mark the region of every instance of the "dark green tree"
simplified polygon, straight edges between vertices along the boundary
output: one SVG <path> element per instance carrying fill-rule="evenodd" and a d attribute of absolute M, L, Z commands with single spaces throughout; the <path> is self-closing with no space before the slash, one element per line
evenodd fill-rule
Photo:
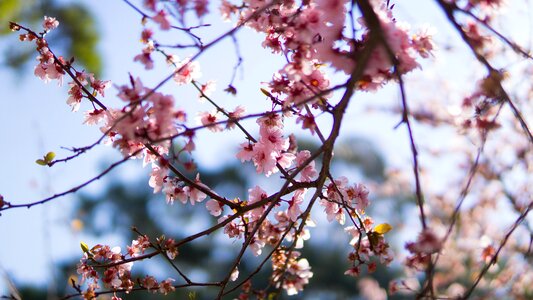
<path fill-rule="evenodd" d="M 100 75 L 103 69 L 101 53 L 97 50 L 100 36 L 96 18 L 86 6 L 80 3 L 65 3 L 61 1 L 49 0 L 0 0 L 0 24 L 7 24 L 12 21 L 23 23 L 35 28 L 39 28 L 44 16 L 53 16 L 60 20 L 62 25 L 54 33 L 47 37 L 49 43 L 54 44 L 54 48 L 61 49 L 67 59 L 75 57 L 76 61 L 90 72 Z M 1 64 L 12 68 L 17 71 L 21 71 L 28 61 L 32 61 L 35 56 L 35 49 L 29 44 L 22 44 L 6 34 L 10 33 L 9 27 L 5 25 L 0 28 L 0 38 L 5 46 Z"/>

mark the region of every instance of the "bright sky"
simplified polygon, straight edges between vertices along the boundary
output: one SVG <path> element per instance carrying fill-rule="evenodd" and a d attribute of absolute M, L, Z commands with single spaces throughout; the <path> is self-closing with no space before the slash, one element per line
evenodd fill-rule
<path fill-rule="evenodd" d="M 33 66 L 24 76 L 17 75 L 8 70 L 0 69 L 0 137 L 3 141 L 0 156 L 3 160 L 0 172 L 0 192 L 6 200 L 14 203 L 31 202 L 68 189 L 95 176 L 105 164 L 120 158 L 119 153 L 110 147 L 100 146 L 78 159 L 49 168 L 38 166 L 34 161 L 50 150 L 56 152 L 59 158 L 70 154 L 59 147 L 79 147 L 91 143 L 99 137 L 99 129 L 82 125 L 82 110 L 73 114 L 65 103 L 67 96 L 65 87 L 59 88 L 53 83 L 45 84 L 32 75 Z M 40 283 L 46 283 L 50 263 L 62 258 L 82 255 L 79 246 L 80 240 L 103 243 L 75 233 L 70 229 L 69 208 L 75 197 L 71 195 L 31 209 L 5 210 L 0 218 L 0 271 L 6 271 L 13 280 Z M 258 83 L 268 81 L 273 73 L 281 66 L 281 60 L 266 59 L 269 53 L 260 48 L 261 37 L 247 30 L 238 36 L 244 60 L 243 73 L 239 74 L 236 86 L 239 91 L 238 97 L 234 98 L 222 92 L 229 80 L 235 59 L 235 51 L 230 40 L 225 41 L 202 56 L 200 60 L 203 74 L 201 81 L 220 78 L 214 98 L 230 109 L 240 104 L 248 106 L 250 112 L 259 112 L 269 108 L 267 101 L 257 104 L 263 98 L 260 94 Z M 142 45 L 138 42 L 141 28 L 139 15 L 121 1 L 115 0 L 106 3 L 87 1 L 97 18 L 102 34 L 101 46 L 105 63 L 104 78 L 120 85 L 128 81 L 128 72 L 141 75 L 146 86 L 154 85 L 170 73 L 166 67 L 145 74 L 141 65 L 132 62 L 132 58 L 141 51 Z M 351 108 L 348 112 L 343 130 L 372 138 L 380 149 L 395 154 L 387 158 L 393 164 L 405 164 L 411 162 L 403 129 L 392 130 L 399 120 L 374 115 L 370 116 L 360 109 Z M 200 134 L 197 146 L 198 150 L 197 157 L 205 166 L 215 167 L 234 157 L 234 150 L 241 137 L 237 135 L 209 135 L 209 141 L 200 142 L 205 134 Z M 435 20 L 442 24 L 442 16 L 424 5 L 432 1 L 417 1 L 417 10 L 412 10 L 407 6 L 397 6 L 398 12 L 418 21 L 414 24 L 428 23 Z M 208 104 L 199 104 L 191 87 L 186 95 L 170 82 L 163 90 L 175 95 L 179 105 L 200 110 L 211 110 Z M 384 106 L 395 100 L 396 88 L 389 88 L 376 100 L 376 94 L 358 96 L 355 102 L 373 99 Z M 216 25 L 198 33 L 206 33 L 209 38 L 229 29 L 229 24 L 219 22 L 216 15 L 205 21 Z M 110 176 L 137 177 L 128 171 L 140 169 L 140 162 L 131 162 L 125 167 Z M 448 64 L 463 65 L 469 61 L 469 57 L 459 62 L 437 61 L 441 72 L 459 72 Z M 88 187 L 85 191 L 95 193 L 105 187 L 100 182 Z M 449 34 L 440 25 L 438 39 L 447 41 Z M 111 88 L 105 101 L 114 101 L 115 91 Z M 0 295 L 5 294 L 6 284 L 0 279 Z M 424 97 L 428 92 L 412 91 L 414 97 Z M 221 148 L 210 147 L 213 143 L 222 144 Z M 10 38 L 18 39 L 14 33 Z M 253 132 L 256 128 L 250 122 Z"/>

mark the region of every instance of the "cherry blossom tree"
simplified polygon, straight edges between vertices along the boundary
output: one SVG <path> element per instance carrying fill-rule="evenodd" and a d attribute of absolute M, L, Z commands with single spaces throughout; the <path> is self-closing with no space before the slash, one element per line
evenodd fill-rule
<path fill-rule="evenodd" d="M 179 289 L 198 287 L 215 290 L 219 300 L 235 294 L 238 299 L 269 299 L 301 293 L 313 280 L 313 267 L 301 253 L 320 214 L 348 236 L 346 269 L 332 271 L 355 277 L 395 261 L 403 265 L 405 277 L 392 281 L 386 290 L 370 278 L 358 281 L 358 292 L 370 299 L 383 299 L 395 293 L 409 293 L 420 299 L 490 298 L 506 295 L 517 300 L 533 297 L 533 271 L 531 267 L 533 233 L 528 215 L 533 205 L 531 196 L 533 136 L 529 127 L 531 84 L 518 79 L 532 75 L 531 56 L 528 49 L 498 29 L 498 21 L 506 18 L 503 8 L 514 13 L 516 3 L 492 0 L 433 0 L 465 52 L 480 68 L 476 78 L 456 95 L 444 87 L 430 99 L 419 100 L 412 90 L 420 83 L 415 76 L 426 76 L 438 55 L 447 56 L 451 50 L 445 40 L 439 45 L 436 31 L 429 25 L 416 27 L 396 18 L 397 8 L 392 1 L 366 0 L 343 1 L 337 0 L 282 1 L 246 0 L 241 2 L 177 1 L 146 0 L 134 3 L 124 0 L 138 15 L 145 28 L 139 35 L 144 48 L 131 60 L 144 66 L 147 74 L 129 74 L 129 83 L 110 82 L 78 68 L 75 58 L 62 57 L 46 39 L 62 22 L 52 16 L 44 16 L 42 28 L 30 28 L 13 20 L 9 25 L 12 31 L 18 32 L 20 41 L 35 44 L 38 62 L 33 73 L 42 80 L 68 86 L 66 101 L 74 113 L 83 109 L 82 123 L 99 128 L 102 137 L 74 150 L 70 156 L 58 158 L 51 151 L 36 163 L 49 167 L 76 159 L 102 143 L 119 150 L 123 157 L 97 176 L 66 191 L 27 204 L 0 197 L 0 212 L 40 204 L 53 205 L 55 199 L 82 189 L 131 159 L 143 160 L 137 165 L 151 169 L 147 184 L 166 199 L 169 210 L 184 205 L 207 211 L 217 223 L 183 239 L 145 234 L 142 228 L 133 228 L 138 237 L 128 245 L 80 244 L 83 252 L 76 270 L 80 279 L 71 281 L 72 292 L 63 298 L 93 299 L 104 294 L 118 300 L 140 290 L 167 295 Z M 399 105 L 385 108 L 405 132 L 411 152 L 410 170 L 392 170 L 386 182 L 353 182 L 331 169 L 348 108 L 367 105 L 359 99 L 390 87 L 397 90 Z M 238 32 L 246 27 L 263 36 L 262 46 L 285 60 L 268 82 L 258 83 L 258 97 L 229 108 L 212 96 L 216 78 L 202 78 L 199 56 L 216 55 L 211 48 L 223 41 L 232 40 L 238 58 L 225 91 L 239 98 L 235 80 L 241 61 Z M 231 130 L 242 133 L 242 142 L 235 146 L 234 160 L 252 167 L 275 187 L 275 192 L 263 185 L 248 186 L 248 196 L 224 195 L 203 182 L 201 171 L 190 177 L 183 172 L 197 170 L 190 156 L 195 152 L 198 132 L 205 131 L 220 136 Z M 184 246 L 211 234 L 219 234 L 241 245 L 221 279 L 207 282 L 194 281 L 175 261 Z M 387 198 L 406 190 L 410 192 L 416 209 L 403 220 L 414 237 L 405 244 L 405 258 L 391 250 L 390 237 L 401 232 L 387 222 L 379 223 L 370 214 L 373 194 Z M 153 273 L 135 279 L 131 273 L 137 262 L 160 256 L 176 276 L 158 279 Z M 200 34 L 209 25 L 202 21 L 207 14 L 218 14 L 235 27 L 206 43 Z M 178 99 L 182 88 L 194 86 L 201 100 L 211 104 L 211 111 L 187 111 Z M 452 136 L 446 145 L 434 148 L 419 139 L 416 130 L 431 132 L 448 129 Z M 455 156 L 457 175 L 445 179 L 431 162 L 446 154 Z M 297 124 L 310 137 L 321 145 L 315 150 L 299 147 L 299 138 L 286 129 L 288 124 Z M 167 64 L 169 72 L 155 87 L 143 83 L 156 64 Z M 246 252 L 256 257 L 256 270 L 243 275 L 238 269 Z M 271 264 L 270 282 L 265 286 L 256 286 L 251 279 Z M 158 37 L 170 33 L 191 39 L 192 43 L 165 44 Z M 271 110 L 249 114 L 249 101 L 267 101 Z M 175 92 L 167 95 L 161 88 L 173 84 Z M 114 97 L 122 101 L 120 106 L 111 105 Z M 453 76 L 435 75 L 443 80 L 453 80 Z"/>

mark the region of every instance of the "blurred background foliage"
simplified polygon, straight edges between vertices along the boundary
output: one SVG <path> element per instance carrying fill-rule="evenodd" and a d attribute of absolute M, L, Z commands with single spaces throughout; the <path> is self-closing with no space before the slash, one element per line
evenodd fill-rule
<path fill-rule="evenodd" d="M 95 17 L 84 4 L 76 2 L 69 2 L 54 0 L 0 0 L 0 40 L 2 44 L 3 56 L 2 65 L 9 67 L 22 75 L 23 68 L 29 61 L 33 62 L 36 56 L 33 43 L 21 43 L 9 29 L 9 21 L 17 22 L 38 31 L 42 29 L 43 16 L 52 16 L 60 20 L 60 26 L 46 37 L 48 42 L 53 45 L 56 52 L 68 59 L 75 57 L 77 63 L 87 70 L 98 76 L 102 73 L 102 58 L 98 48 L 100 36 Z"/>

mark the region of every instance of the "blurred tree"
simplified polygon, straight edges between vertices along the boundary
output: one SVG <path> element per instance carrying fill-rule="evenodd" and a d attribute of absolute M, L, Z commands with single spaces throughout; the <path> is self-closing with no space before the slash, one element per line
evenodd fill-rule
<path fill-rule="evenodd" d="M 15 21 L 26 24 L 31 27 L 39 28 L 38 24 L 42 22 L 44 16 L 52 16 L 60 20 L 61 24 L 57 31 L 47 37 L 48 42 L 54 45 L 54 49 L 60 49 L 66 58 L 75 57 L 77 62 L 89 71 L 99 76 L 102 71 L 102 62 L 101 55 L 97 49 L 100 36 L 98 30 L 95 19 L 87 7 L 80 3 L 49 0 L 0 0 L 0 24 L 6 24 L 10 21 Z M 21 71 L 26 63 L 34 58 L 35 50 L 28 44 L 24 44 L 25 47 L 11 36 L 6 36 L 10 31 L 7 25 L 0 27 L 0 39 L 4 39 L 4 58 L 1 64 L 12 68 L 17 71 Z"/>

